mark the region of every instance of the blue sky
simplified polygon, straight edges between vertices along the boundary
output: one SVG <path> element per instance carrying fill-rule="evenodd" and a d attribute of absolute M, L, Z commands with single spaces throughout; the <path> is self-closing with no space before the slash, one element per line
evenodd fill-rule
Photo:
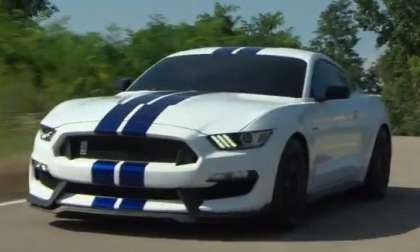
<path fill-rule="evenodd" d="M 170 23 L 188 22 L 192 22 L 198 14 L 205 12 L 211 12 L 216 0 L 111 0 L 50 0 L 60 9 L 59 13 L 54 15 L 53 19 L 64 17 L 70 17 L 69 28 L 77 32 L 82 32 L 95 31 L 99 32 L 104 31 L 106 27 L 113 23 L 123 27 L 135 30 L 144 26 L 148 21 L 150 15 L 157 14 L 163 14 Z M 317 29 L 317 22 L 319 15 L 332 0 L 221 0 L 218 2 L 229 4 L 234 4 L 241 7 L 237 14 L 247 19 L 262 12 L 280 11 L 284 14 L 286 21 L 286 25 L 293 27 L 294 34 L 299 35 L 304 43 L 305 43 L 315 36 L 313 32 Z M 362 57 L 366 58 L 370 61 L 375 58 L 379 53 L 375 48 L 374 35 L 363 32 L 362 39 L 357 48 Z"/>

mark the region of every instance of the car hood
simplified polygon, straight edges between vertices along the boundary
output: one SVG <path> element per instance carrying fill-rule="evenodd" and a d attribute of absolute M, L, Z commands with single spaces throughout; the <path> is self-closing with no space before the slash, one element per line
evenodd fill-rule
<path fill-rule="evenodd" d="M 238 93 L 230 93 L 219 92 L 194 95 L 176 104 L 165 107 L 157 116 L 153 121 L 153 124 L 160 124 L 192 129 L 208 134 L 224 132 L 235 132 L 240 130 L 246 126 L 251 122 L 266 113 L 276 108 L 287 105 L 297 103 L 300 99 L 285 97 Z M 96 122 L 100 123 L 117 105 L 126 103 L 136 97 L 144 96 L 152 93 L 148 91 L 141 91 L 139 92 L 124 92 L 112 97 L 101 97 L 70 100 L 59 105 L 48 114 L 41 123 L 44 125 L 55 128 L 68 124 L 88 122 Z M 130 117 L 126 117 L 124 121 L 128 121 Z"/>

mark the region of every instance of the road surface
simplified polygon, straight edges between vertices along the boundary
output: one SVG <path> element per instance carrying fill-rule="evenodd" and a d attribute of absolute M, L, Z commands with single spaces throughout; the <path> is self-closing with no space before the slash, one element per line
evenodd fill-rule
<path fill-rule="evenodd" d="M 25 202 L 6 202 L 24 197 L 26 176 L 25 169 L 26 161 L 0 162 L 0 251 L 125 251 L 169 251 L 173 252 L 196 251 L 228 251 L 233 252 L 260 251 L 309 251 L 313 252 L 340 251 L 411 251 L 416 252 L 420 251 L 420 138 L 395 137 L 391 184 L 388 197 L 381 201 L 365 201 L 350 193 L 327 198 L 310 206 L 306 223 L 302 227 L 290 232 L 280 232 L 267 229 L 262 226 L 249 223 L 201 224 L 188 225 L 162 221 L 126 219 L 96 218 L 90 221 L 66 218 L 30 208 Z"/>

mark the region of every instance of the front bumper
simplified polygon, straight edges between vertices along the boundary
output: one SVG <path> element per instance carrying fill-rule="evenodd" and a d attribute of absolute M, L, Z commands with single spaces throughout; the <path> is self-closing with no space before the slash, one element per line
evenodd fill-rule
<path fill-rule="evenodd" d="M 144 172 L 144 181 L 140 187 L 125 188 L 119 185 L 94 185 L 92 178 L 92 166 L 98 160 L 84 159 L 77 159 L 71 160 L 64 157 L 57 156 L 55 148 L 66 134 L 79 134 L 89 132 L 89 123 L 83 125 L 65 126 L 59 128 L 55 137 L 50 143 L 36 139 L 32 158 L 47 165 L 48 169 L 41 179 L 39 172 L 30 164 L 30 191 L 29 200 L 32 205 L 48 209 L 58 209 L 82 212 L 132 216 L 161 217 L 170 217 L 196 219 L 209 217 L 242 216 L 258 212 L 266 207 L 271 201 L 277 162 L 270 151 L 274 144 L 268 144 L 262 148 L 250 150 L 232 151 L 219 151 L 201 134 L 191 130 L 167 126 L 154 126 L 150 135 L 154 137 L 163 137 L 183 140 L 199 155 L 197 163 L 177 166 L 169 163 L 149 163 Z M 248 172 L 247 179 L 217 183 L 208 179 L 217 174 L 237 171 Z M 153 190 L 157 192 L 165 195 L 150 195 Z M 164 136 L 157 134 L 157 132 L 165 132 Z"/>
<path fill-rule="evenodd" d="M 54 178 L 47 172 L 34 169 L 34 180 L 40 183 L 44 187 L 49 188 L 52 192 L 50 199 L 43 199 L 33 194 L 29 195 L 28 200 L 32 206 L 50 210 L 60 211 L 69 211 L 93 214 L 100 214 L 126 216 L 132 216 L 156 218 L 169 218 L 181 221 L 188 222 L 213 218 L 232 218 L 245 217 L 262 213 L 260 211 L 217 213 L 201 211 L 200 206 L 207 200 L 232 198 L 248 194 L 253 188 L 258 180 L 258 176 L 256 172 L 250 172 L 248 179 L 232 180 L 216 183 L 214 186 L 206 188 L 184 189 L 156 189 L 134 188 L 108 187 L 85 184 L 76 184 L 71 182 L 58 180 Z"/>

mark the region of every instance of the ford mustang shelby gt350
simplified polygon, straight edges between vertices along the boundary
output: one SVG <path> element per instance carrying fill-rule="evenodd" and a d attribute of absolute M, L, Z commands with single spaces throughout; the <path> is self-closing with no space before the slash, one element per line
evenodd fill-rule
<path fill-rule="evenodd" d="M 383 197 L 387 189 L 390 171 L 391 147 L 390 126 L 386 110 L 380 96 L 363 93 L 347 76 L 343 69 L 326 56 L 308 51 L 279 48 L 203 48 L 175 53 L 163 59 L 132 82 L 120 82 L 121 92 L 114 96 L 70 100 L 57 106 L 42 121 L 35 142 L 30 165 L 30 203 L 41 208 L 90 213 L 196 220 L 218 217 L 232 217 L 253 215 L 257 213 L 270 213 L 273 221 L 288 225 L 297 225 L 302 218 L 306 202 L 319 196 L 357 186 L 369 197 Z"/>

